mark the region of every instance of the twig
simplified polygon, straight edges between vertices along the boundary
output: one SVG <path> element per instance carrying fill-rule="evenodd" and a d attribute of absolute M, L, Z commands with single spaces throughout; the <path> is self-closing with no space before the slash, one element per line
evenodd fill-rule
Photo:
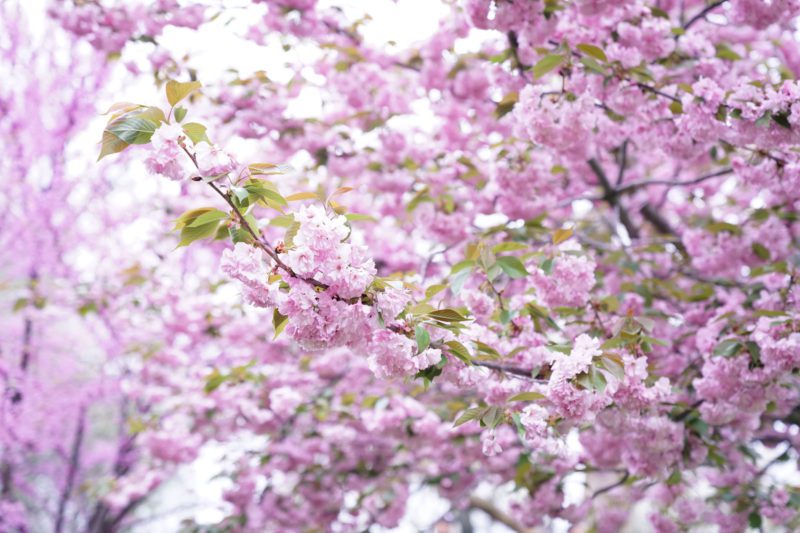
<path fill-rule="evenodd" d="M 496 507 L 490 502 L 488 501 L 473 495 L 469 499 L 470 507 L 483 511 L 494 520 L 501 523 L 513 531 L 520 533 L 530 533 L 533 531 L 525 527 L 510 516 Z"/>
<path fill-rule="evenodd" d="M 262 249 L 276 264 L 277 267 L 283 270 L 292 277 L 299 279 L 313 286 L 326 290 L 329 286 L 312 278 L 304 278 L 298 275 L 287 265 L 282 261 L 273 247 L 264 238 L 260 231 L 251 227 L 247 220 L 228 195 L 223 192 L 217 185 L 211 181 L 207 183 L 232 209 L 241 225 L 253 238 L 258 247 Z M 183 150 L 190 158 L 197 169 L 200 170 L 195 155 L 188 151 L 186 147 L 182 146 Z"/>
<path fill-rule="evenodd" d="M 687 417 L 698 407 L 704 403 L 704 399 L 700 399 L 691 405 L 685 410 L 680 413 L 673 418 L 674 421 L 678 422 L 683 420 Z"/>
<path fill-rule="evenodd" d="M 86 408 L 83 404 L 79 411 L 77 425 L 69 462 L 66 480 L 60 496 L 59 501 L 54 530 L 55 533 L 62 533 L 64 522 L 64 516 L 67 504 L 71 495 L 77 473 L 80 460 L 80 454 L 85 428 L 85 422 Z"/>
<path fill-rule="evenodd" d="M 640 210 L 640 212 L 644 218 L 652 224 L 660 233 L 668 235 L 678 235 L 666 219 L 649 203 L 645 203 Z"/>
<path fill-rule="evenodd" d="M 615 483 L 612 484 L 597 490 L 591 497 L 593 499 L 602 494 L 625 484 L 630 476 L 629 472 L 625 472 L 621 479 Z"/>
<path fill-rule="evenodd" d="M 620 204 L 618 194 L 611 185 L 604 171 L 596 159 L 593 158 L 588 161 L 589 166 L 597 177 L 604 192 L 603 200 L 607 202 L 611 206 L 617 210 L 619 219 L 622 224 L 631 238 L 639 238 L 639 229 L 634 225 L 626 208 Z"/>
<path fill-rule="evenodd" d="M 710 12 L 723 4 L 728 0 L 720 0 L 709 5 L 702 10 L 683 25 L 683 29 L 686 30 L 695 23 L 706 16 Z"/>
<path fill-rule="evenodd" d="M 540 383 L 547 383 L 548 380 L 540 379 L 533 375 L 531 370 L 484 361 L 478 360 L 473 360 L 472 363 L 476 366 L 484 367 L 489 369 L 514 375 L 529 378 Z"/>
<path fill-rule="evenodd" d="M 645 91 L 650 92 L 657 95 L 668 99 L 674 102 L 680 102 L 680 99 L 674 96 L 668 94 L 653 87 L 643 83 L 637 81 L 636 86 Z"/>
<path fill-rule="evenodd" d="M 627 164 L 627 151 L 629 143 L 629 139 L 625 139 L 620 149 L 619 162 L 619 169 L 615 188 L 619 194 L 619 188 L 622 182 L 626 168 Z"/>
<path fill-rule="evenodd" d="M 689 180 L 684 181 L 666 180 L 643 180 L 631 183 L 621 187 L 616 190 L 616 194 L 626 194 L 645 187 L 659 185 L 678 187 L 688 186 L 696 184 L 718 177 L 730 174 L 734 171 L 730 168 L 726 168 L 718 171 Z"/>

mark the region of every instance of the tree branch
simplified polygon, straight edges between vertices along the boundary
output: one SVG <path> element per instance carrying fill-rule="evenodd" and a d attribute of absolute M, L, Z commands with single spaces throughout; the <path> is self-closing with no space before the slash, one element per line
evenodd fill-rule
<path fill-rule="evenodd" d="M 710 12 L 723 4 L 728 0 L 720 0 L 709 5 L 702 10 L 683 25 L 683 29 L 686 30 L 695 23 L 706 16 Z"/>
<path fill-rule="evenodd" d="M 487 361 L 473 360 L 473 365 L 484 367 L 489 369 L 514 375 L 528 378 L 540 383 L 547 383 L 547 380 L 541 379 L 533 375 L 533 371 L 517 367 L 503 365 Z"/>
<path fill-rule="evenodd" d="M 593 158 L 588 160 L 589 166 L 597 177 L 604 192 L 603 200 L 607 202 L 609 205 L 617 210 L 619 219 L 622 224 L 631 238 L 638 238 L 640 234 L 638 228 L 634 225 L 626 208 L 620 204 L 618 194 L 611 185 L 604 171 L 596 159 Z"/>
<path fill-rule="evenodd" d="M 694 185 L 718 177 L 733 173 L 733 168 L 726 168 L 718 171 L 689 180 L 684 181 L 666 180 L 643 180 L 625 185 L 617 189 L 616 193 L 620 195 L 630 193 L 645 187 L 659 185 L 674 187 L 680 187 Z"/>
<path fill-rule="evenodd" d="M 602 488 L 595 491 L 591 497 L 593 499 L 602 494 L 610 491 L 616 488 L 625 484 L 630 476 L 631 475 L 626 471 L 620 480 L 612 484 Z"/>
<path fill-rule="evenodd" d="M 243 214 L 232 201 L 229 196 L 222 191 L 212 180 L 207 183 L 231 208 L 235 214 L 240 224 L 253 238 L 256 244 L 275 262 L 277 267 L 284 271 L 292 277 L 299 279 L 315 287 L 327 289 L 327 285 L 312 278 L 304 278 L 298 275 L 287 265 L 281 260 L 278 254 L 268 241 L 266 241 L 258 228 L 252 228 L 245 218 Z M 200 170 L 197 161 L 196 156 L 190 152 L 185 146 L 181 145 L 184 151 L 190 158 L 197 169 Z"/>
<path fill-rule="evenodd" d="M 63 529 L 64 516 L 67 504 L 71 495 L 78 469 L 80 460 L 80 454 L 85 428 L 86 407 L 82 405 L 79 411 L 77 425 L 72 447 L 65 483 L 60 496 L 54 531 L 56 533 L 61 533 Z"/>
<path fill-rule="evenodd" d="M 510 529 L 518 533 L 532 533 L 533 530 L 525 527 L 510 516 L 496 507 L 490 502 L 474 495 L 469 497 L 470 507 L 483 511 L 494 520 L 501 523 Z"/>

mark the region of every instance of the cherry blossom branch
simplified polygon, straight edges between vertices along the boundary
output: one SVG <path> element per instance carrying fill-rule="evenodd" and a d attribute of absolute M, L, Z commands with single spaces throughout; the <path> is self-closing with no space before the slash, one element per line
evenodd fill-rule
<path fill-rule="evenodd" d="M 520 533 L 532 533 L 533 530 L 527 528 L 520 524 L 514 519 L 507 514 L 496 507 L 492 503 L 488 501 L 473 495 L 470 498 L 469 503 L 472 508 L 483 511 L 494 520 L 501 523 L 513 531 Z"/>
<path fill-rule="evenodd" d="M 613 208 L 617 210 L 620 221 L 625 228 L 631 238 L 639 238 L 639 229 L 634 225 L 626 208 L 620 204 L 618 194 L 611 185 L 604 171 L 596 159 L 592 158 L 588 162 L 589 166 L 597 177 L 604 192 L 602 199 L 608 203 Z"/>
<path fill-rule="evenodd" d="M 668 180 L 642 180 L 625 185 L 616 189 L 616 194 L 627 194 L 644 187 L 659 185 L 674 187 L 681 187 L 693 185 L 718 177 L 733 173 L 733 168 L 726 168 L 712 173 L 703 175 L 693 179 L 684 181 Z"/>
<path fill-rule="evenodd" d="M 54 530 L 55 533 L 62 533 L 64 522 L 64 516 L 67 504 L 71 495 L 78 469 L 80 460 L 80 454 L 84 436 L 85 428 L 86 407 L 82 405 L 79 410 L 78 419 L 69 462 L 67 474 L 64 486 L 60 495 Z"/>
<path fill-rule="evenodd" d="M 709 5 L 702 10 L 683 25 L 683 29 L 686 30 L 699 20 L 704 18 L 708 13 L 725 3 L 728 0 L 720 0 Z"/>
<path fill-rule="evenodd" d="M 674 96 L 668 94 L 653 87 L 643 83 L 637 81 L 636 86 L 639 88 L 647 92 L 650 92 L 657 95 L 670 100 L 674 102 L 680 102 L 680 99 Z"/>
<path fill-rule="evenodd" d="M 243 214 L 233 202 L 228 194 L 224 193 L 212 180 L 207 183 L 228 205 L 234 212 L 240 224 L 253 238 L 256 244 L 275 262 L 277 267 L 284 271 L 292 277 L 299 279 L 315 287 L 327 289 L 327 285 L 312 278 L 304 278 L 298 275 L 287 265 L 281 260 L 278 254 L 270 244 L 263 236 L 259 230 L 252 228 L 245 218 Z M 189 156 L 196 168 L 200 171 L 196 156 L 190 152 L 185 146 L 181 145 L 185 153 Z"/>
<path fill-rule="evenodd" d="M 597 490 L 592 494 L 591 498 L 593 499 L 603 494 L 621 486 L 626 483 L 630 476 L 629 472 L 625 472 L 620 480 L 612 484 Z"/>
<path fill-rule="evenodd" d="M 547 383 L 548 381 L 544 379 L 540 379 L 533 375 L 533 371 L 517 367 L 503 365 L 487 361 L 473 360 L 472 362 L 475 366 L 479 366 L 513 375 L 529 378 L 538 383 Z"/>

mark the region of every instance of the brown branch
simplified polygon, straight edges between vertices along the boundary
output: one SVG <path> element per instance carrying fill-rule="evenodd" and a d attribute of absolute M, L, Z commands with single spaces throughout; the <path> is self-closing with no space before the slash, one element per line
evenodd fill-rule
<path fill-rule="evenodd" d="M 674 102 L 680 102 L 680 99 L 672 95 L 666 93 L 646 84 L 637 81 L 636 86 L 639 88 L 647 92 L 650 92 L 657 95 L 670 100 Z"/>
<path fill-rule="evenodd" d="M 525 74 L 526 70 L 531 67 L 523 64 L 519 55 L 519 41 L 516 32 L 512 30 L 507 33 L 507 38 L 509 43 L 509 47 L 515 64 L 515 68 L 518 70 L 519 74 L 522 78 L 527 80 Z"/>
<path fill-rule="evenodd" d="M 622 224 L 631 238 L 638 238 L 640 234 L 638 228 L 634 225 L 626 208 L 620 203 L 618 194 L 611 185 L 604 171 L 596 159 L 593 158 L 588 160 L 588 164 L 596 176 L 604 192 L 602 199 L 608 203 L 611 207 L 616 209 L 618 213 L 619 219 Z"/>
<path fill-rule="evenodd" d="M 677 235 L 675 231 L 666 219 L 649 203 L 645 203 L 640 210 L 641 215 L 656 228 L 656 230 L 663 234 L 670 235 Z"/>
<path fill-rule="evenodd" d="M 595 491 L 591 497 L 593 499 L 602 494 L 610 491 L 616 488 L 625 484 L 631 475 L 626 471 L 620 480 L 612 484 L 602 488 Z"/>
<path fill-rule="evenodd" d="M 66 480 L 60 496 L 59 501 L 54 530 L 55 533 L 61 533 L 63 529 L 66 507 L 72 492 L 79 466 L 80 460 L 80 453 L 84 435 L 85 425 L 86 408 L 82 405 L 79 411 L 77 425 L 72 447 Z"/>
<path fill-rule="evenodd" d="M 496 507 L 490 502 L 473 495 L 469 499 L 470 507 L 482 511 L 491 517 L 495 521 L 501 523 L 513 531 L 520 533 L 532 533 L 532 529 L 527 528 L 518 522 L 512 517 Z"/>
<path fill-rule="evenodd" d="M 643 180 L 625 185 L 617 189 L 616 193 L 620 195 L 627 194 L 644 187 L 659 185 L 674 187 L 681 187 L 693 185 L 718 177 L 733 173 L 733 168 L 726 168 L 718 171 L 689 180 L 684 181 L 666 180 Z"/>
<path fill-rule="evenodd" d="M 724 4 L 728 0 L 720 0 L 709 5 L 702 10 L 683 25 L 683 29 L 685 30 L 701 19 L 702 19 L 711 11 Z"/>
<path fill-rule="evenodd" d="M 533 375 L 533 371 L 526 369 L 489 362 L 490 361 L 473 360 L 472 362 L 475 366 L 479 366 L 513 375 L 529 378 L 541 383 L 547 383 L 548 380 L 540 379 Z"/>
<path fill-rule="evenodd" d="M 629 141 L 629 139 L 625 139 L 623 143 L 620 148 L 619 161 L 618 165 L 619 167 L 616 185 L 616 190 L 619 195 L 619 188 L 622 182 L 627 165 L 627 156 Z"/>
<path fill-rule="evenodd" d="M 262 249 L 276 264 L 277 267 L 284 271 L 292 277 L 299 279 L 313 286 L 326 290 L 329 286 L 312 278 L 304 278 L 298 275 L 287 265 L 281 260 L 278 254 L 257 228 L 252 228 L 245 218 L 243 214 L 233 202 L 228 194 L 224 193 L 213 181 L 209 181 L 208 185 L 228 204 L 235 214 L 241 226 L 251 235 L 258 247 Z M 181 145 L 184 151 L 190 158 L 197 169 L 200 170 L 195 155 L 188 151 L 186 147 Z"/>

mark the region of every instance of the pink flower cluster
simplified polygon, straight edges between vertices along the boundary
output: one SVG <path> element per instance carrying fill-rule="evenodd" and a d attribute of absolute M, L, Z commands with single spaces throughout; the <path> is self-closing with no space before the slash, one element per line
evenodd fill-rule
<path fill-rule="evenodd" d="M 177 181 L 188 178 L 196 170 L 191 165 L 191 161 L 182 147 L 186 146 L 187 136 L 180 125 L 163 123 L 160 127 L 156 129 L 151 138 L 148 155 L 144 163 L 151 173 L 161 175 Z"/>
<path fill-rule="evenodd" d="M 552 270 L 549 275 L 537 265 L 532 268 L 532 284 L 536 289 L 537 295 L 547 306 L 552 307 L 562 306 L 579 307 L 585 306 L 589 299 L 589 294 L 595 283 L 594 273 L 596 266 L 595 262 L 587 256 L 564 253 L 553 259 Z"/>

